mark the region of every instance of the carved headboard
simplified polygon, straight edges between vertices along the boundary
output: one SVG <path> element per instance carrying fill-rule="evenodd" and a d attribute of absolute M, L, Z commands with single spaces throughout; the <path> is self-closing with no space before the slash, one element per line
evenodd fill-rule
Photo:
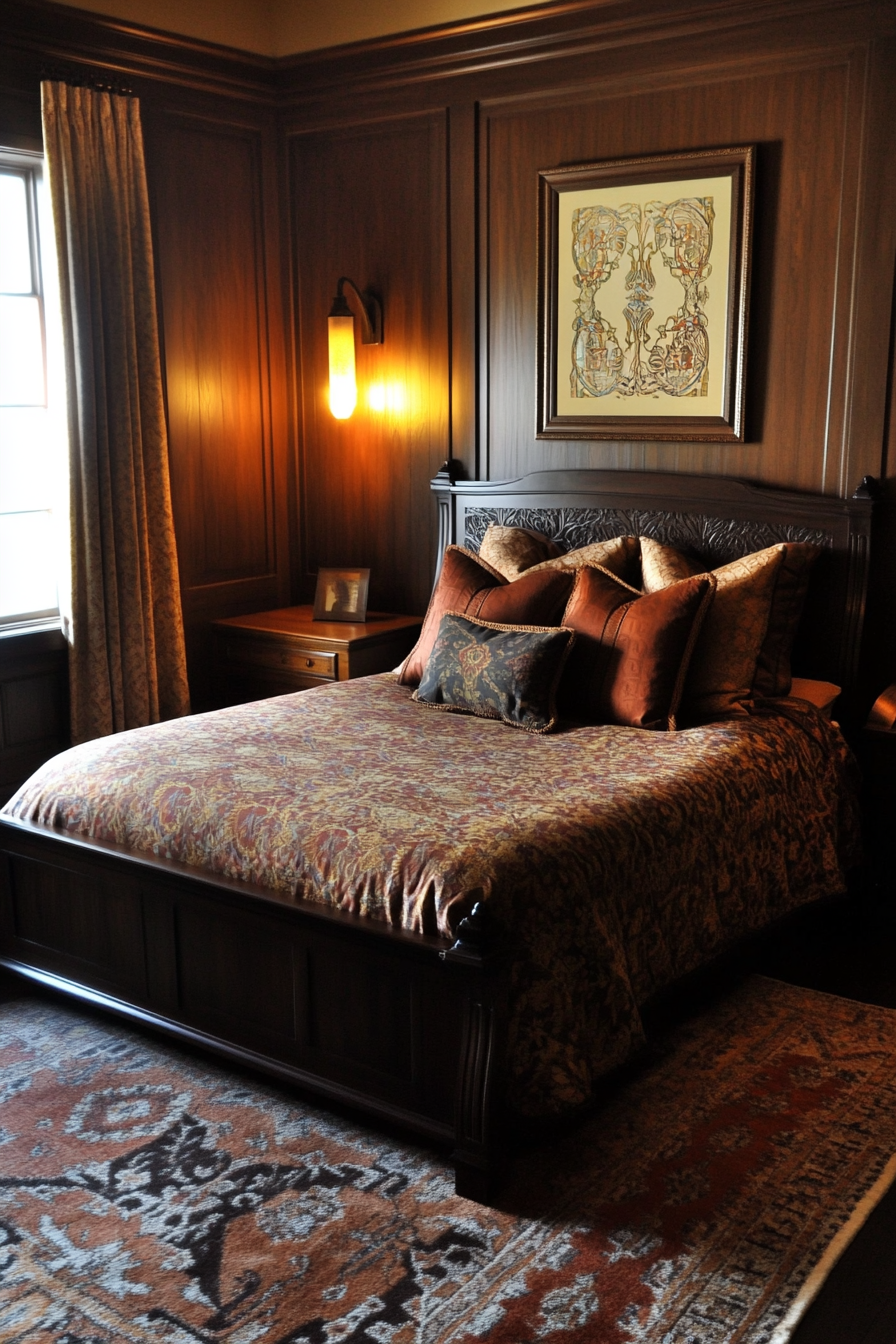
<path fill-rule="evenodd" d="M 559 470 L 534 473 L 517 480 L 498 482 L 453 481 L 445 471 L 431 483 L 439 505 L 439 567 L 445 547 L 453 541 L 476 551 L 490 522 L 542 531 L 567 549 L 619 535 L 647 535 L 672 544 L 703 560 L 709 569 L 781 541 L 807 541 L 824 547 L 813 572 L 807 603 L 793 652 L 794 673 L 837 683 L 845 692 L 838 712 L 849 717 L 857 687 L 858 661 L 866 595 L 872 501 L 870 483 L 864 483 L 851 500 L 792 492 L 720 477 L 604 470 Z"/>

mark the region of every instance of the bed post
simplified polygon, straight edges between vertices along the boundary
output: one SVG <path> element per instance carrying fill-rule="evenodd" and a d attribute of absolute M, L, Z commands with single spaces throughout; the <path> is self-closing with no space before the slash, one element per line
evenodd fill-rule
<path fill-rule="evenodd" d="M 438 513 L 438 533 L 437 554 L 434 583 L 438 581 L 445 549 L 455 540 L 455 503 L 452 487 L 463 473 L 462 463 L 450 458 L 442 466 L 436 476 L 431 482 L 431 489 L 436 498 Z"/>
<path fill-rule="evenodd" d="M 501 1128 L 506 1025 L 505 984 L 498 948 L 497 931 L 488 906 L 480 901 L 459 925 L 454 945 L 440 954 L 445 961 L 460 968 L 467 979 L 455 1102 L 455 1147 L 451 1157 L 455 1168 L 455 1186 L 457 1195 L 487 1204 L 494 1192 L 500 1173 L 498 1144 Z"/>

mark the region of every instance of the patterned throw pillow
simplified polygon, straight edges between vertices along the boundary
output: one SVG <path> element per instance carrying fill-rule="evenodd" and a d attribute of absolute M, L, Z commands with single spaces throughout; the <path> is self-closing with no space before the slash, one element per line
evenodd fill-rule
<path fill-rule="evenodd" d="M 560 548 L 546 536 L 536 531 L 490 523 L 479 548 L 479 556 L 511 582 L 538 563 L 560 555 Z"/>
<path fill-rule="evenodd" d="M 807 595 L 812 568 L 822 549 L 811 543 L 789 543 L 785 543 L 785 554 L 779 569 L 766 634 L 759 652 L 753 686 L 753 693 L 758 696 L 785 696 L 790 693 L 792 681 L 791 656 L 794 641 Z"/>
<path fill-rule="evenodd" d="M 505 625 L 469 619 L 458 612 L 442 615 L 434 646 L 413 699 L 434 708 L 499 720 L 532 733 L 548 733 L 556 724 L 556 689 L 565 663 L 576 636 L 568 629 Z"/>
<path fill-rule="evenodd" d="M 478 619 L 516 625 L 558 626 L 572 587 L 573 576 L 570 572 L 549 570 L 538 573 L 526 573 L 510 584 L 495 570 L 477 556 L 457 546 L 449 546 L 446 550 L 440 575 L 431 598 L 418 642 L 406 659 L 398 678 L 401 684 L 416 686 L 419 682 L 436 639 L 441 619 L 446 612 L 453 611 Z"/>
<path fill-rule="evenodd" d="M 676 714 L 691 657 L 716 584 L 711 574 L 689 578 L 651 595 L 642 595 L 601 567 L 580 569 L 562 623 L 576 631 L 577 639 L 560 690 L 560 709 L 563 716 L 590 722 L 618 724 L 637 728 L 675 729 Z"/>
<path fill-rule="evenodd" d="M 787 696 L 791 685 L 791 652 L 807 594 L 812 567 L 822 550 L 819 546 L 809 543 L 783 542 L 783 558 L 778 569 L 766 631 L 757 659 L 752 691 L 754 695 L 766 697 Z M 703 570 L 702 564 L 673 547 L 661 544 L 650 538 L 641 538 L 642 556 L 642 578 L 645 591 L 651 592 Z M 768 555 L 768 550 L 744 558 L 749 561 Z M 715 573 L 723 574 L 724 567 Z"/>
<path fill-rule="evenodd" d="M 535 565 L 528 572 L 534 572 L 549 569 L 565 569 L 574 571 L 584 566 L 600 566 L 627 582 L 637 581 L 640 540 L 635 536 L 619 536 L 604 541 L 594 542 Z"/>
<path fill-rule="evenodd" d="M 558 545 L 543 534 L 527 529 L 489 524 L 479 550 L 479 557 L 511 581 L 523 574 L 546 569 L 577 569 L 584 565 L 600 565 L 627 581 L 636 580 L 640 550 L 639 539 L 631 536 L 617 537 L 589 544 L 563 554 Z"/>
<path fill-rule="evenodd" d="M 781 543 L 738 559 L 713 571 L 717 586 L 695 650 L 682 704 L 682 716 L 696 721 L 740 711 L 753 694 L 758 665 L 769 631 L 781 628 L 771 620 L 771 615 L 778 581 L 790 544 Z M 687 570 L 699 570 L 699 563 L 673 548 L 642 537 L 642 575 L 645 593 L 658 591 L 681 582 Z M 778 653 L 768 654 L 777 681 L 781 679 Z M 786 678 L 789 690 L 789 647 Z M 790 611 L 794 605 L 791 586 Z"/>

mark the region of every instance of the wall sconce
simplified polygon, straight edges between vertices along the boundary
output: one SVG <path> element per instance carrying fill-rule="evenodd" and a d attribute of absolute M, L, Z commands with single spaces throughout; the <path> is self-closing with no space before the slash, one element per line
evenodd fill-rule
<path fill-rule="evenodd" d="M 382 307 L 377 298 L 368 291 L 361 293 L 350 279 L 341 276 L 328 318 L 329 365 L 329 394 L 330 408 L 334 417 L 341 420 L 350 418 L 357 404 L 357 390 L 355 366 L 354 315 L 344 293 L 345 287 L 356 298 L 363 344 L 378 344 L 382 342 Z"/>

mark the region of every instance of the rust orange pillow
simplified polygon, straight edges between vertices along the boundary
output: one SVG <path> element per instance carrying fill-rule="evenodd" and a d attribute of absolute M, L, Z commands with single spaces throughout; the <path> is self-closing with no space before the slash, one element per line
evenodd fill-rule
<path fill-rule="evenodd" d="M 441 573 L 431 598 L 418 642 L 405 661 L 398 678 L 400 684 L 418 686 L 435 642 L 442 617 L 449 612 L 501 624 L 551 626 L 558 625 L 571 591 L 574 576 L 570 572 L 550 570 L 524 575 L 510 583 L 479 557 L 461 547 L 449 546 L 445 552 Z"/>
<path fill-rule="evenodd" d="M 687 579 L 650 595 L 642 595 L 601 567 L 580 568 L 561 624 L 578 635 L 560 688 L 560 709 L 563 716 L 586 721 L 655 729 L 673 729 L 690 658 L 715 588 L 715 578 L 706 574 Z"/>

